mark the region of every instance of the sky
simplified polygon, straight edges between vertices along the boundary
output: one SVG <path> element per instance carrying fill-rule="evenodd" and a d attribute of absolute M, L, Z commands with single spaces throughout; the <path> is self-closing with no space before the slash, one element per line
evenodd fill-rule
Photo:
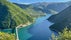
<path fill-rule="evenodd" d="M 71 0 L 9 0 L 10 2 L 21 3 L 27 3 L 25 4 L 31 3 L 42 2 L 66 2 Z"/>

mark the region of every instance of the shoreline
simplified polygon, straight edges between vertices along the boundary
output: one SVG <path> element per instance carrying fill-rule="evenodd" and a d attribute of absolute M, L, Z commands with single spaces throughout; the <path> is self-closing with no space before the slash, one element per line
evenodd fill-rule
<path fill-rule="evenodd" d="M 33 24 L 29 22 L 28 23 L 23 25 L 24 24 L 20 24 L 20 25 L 16 27 L 16 32 L 17 40 L 19 40 L 18 33 L 18 28 L 26 27 L 27 26 Z"/>

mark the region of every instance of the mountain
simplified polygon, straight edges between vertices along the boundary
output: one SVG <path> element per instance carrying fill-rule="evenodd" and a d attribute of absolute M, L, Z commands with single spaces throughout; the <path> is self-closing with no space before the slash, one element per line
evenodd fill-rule
<path fill-rule="evenodd" d="M 30 4 L 35 7 L 34 8 L 36 11 L 38 9 L 44 12 L 45 13 L 52 13 L 50 14 L 54 13 L 56 13 L 54 14 L 58 13 L 69 6 L 71 3 L 71 2 L 55 2 L 57 3 L 53 2 L 49 2 L 51 3 L 45 2 L 41 2 L 37 3 Z"/>
<path fill-rule="evenodd" d="M 33 11 L 37 12 L 36 14 L 38 13 L 39 14 L 40 13 L 41 14 L 42 13 L 43 14 L 43 13 L 47 13 L 47 14 L 56 14 L 58 13 L 69 6 L 71 4 L 71 2 L 58 2 L 58 3 L 56 2 L 55 4 L 54 2 L 50 2 L 50 3 L 49 2 L 38 2 L 38 3 L 32 3 L 32 4 L 25 5 L 25 4 L 16 4 L 22 8 L 25 9 L 26 7 L 28 10 L 29 8 L 32 9 Z M 33 12 L 32 14 L 34 14 Z M 42 12 L 40 13 L 40 12 Z"/>
<path fill-rule="evenodd" d="M 58 31 L 62 31 L 65 27 L 70 28 L 71 28 L 71 6 L 69 6 L 69 7 L 65 9 L 58 14 L 51 16 L 48 20 L 54 23 L 50 28 L 51 30 Z"/>
<path fill-rule="evenodd" d="M 23 4 L 13 3 L 19 6 L 24 9 L 29 7 L 31 5 L 25 4 Z"/>
<path fill-rule="evenodd" d="M 32 17 L 29 15 L 28 15 L 27 11 L 26 11 L 22 9 L 16 5 L 7 1 L 8 0 L 0 0 L 0 29 L 11 28 L 15 28 L 17 26 L 21 24 L 25 24 L 29 22 L 32 23 L 33 21 L 33 17 Z"/>
<path fill-rule="evenodd" d="M 26 11 L 27 9 L 27 13 L 32 16 L 35 17 L 45 16 L 47 14 L 45 14 L 40 10 L 39 12 L 37 9 L 37 11 L 33 9 L 33 6 L 29 4 L 29 5 L 24 4 L 20 4 L 14 3 L 15 4 L 22 8 L 22 9 Z"/>

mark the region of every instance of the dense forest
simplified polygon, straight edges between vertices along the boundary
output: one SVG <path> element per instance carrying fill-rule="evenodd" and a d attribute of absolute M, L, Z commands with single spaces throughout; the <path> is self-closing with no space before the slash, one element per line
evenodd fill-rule
<path fill-rule="evenodd" d="M 0 27 L 1 29 L 10 28 L 15 28 L 17 26 L 21 24 L 25 24 L 29 22 L 33 22 L 33 16 L 32 18 L 29 14 L 28 16 L 28 13 L 25 13 L 27 12 L 23 10 L 19 7 L 14 4 L 11 3 L 5 0 L 0 0 Z"/>

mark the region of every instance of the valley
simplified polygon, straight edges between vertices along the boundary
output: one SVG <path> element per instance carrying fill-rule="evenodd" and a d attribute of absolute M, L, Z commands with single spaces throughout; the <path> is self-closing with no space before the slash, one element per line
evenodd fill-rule
<path fill-rule="evenodd" d="M 0 40 L 67 40 L 65 39 L 70 40 L 71 38 L 71 36 L 68 35 L 71 35 L 71 17 L 70 19 L 71 13 L 71 1 L 65 2 L 39 2 L 28 4 L 23 4 L 19 3 L 11 2 L 11 0 L 0 0 Z M 21 0 L 17 0 L 19 1 Z"/>

